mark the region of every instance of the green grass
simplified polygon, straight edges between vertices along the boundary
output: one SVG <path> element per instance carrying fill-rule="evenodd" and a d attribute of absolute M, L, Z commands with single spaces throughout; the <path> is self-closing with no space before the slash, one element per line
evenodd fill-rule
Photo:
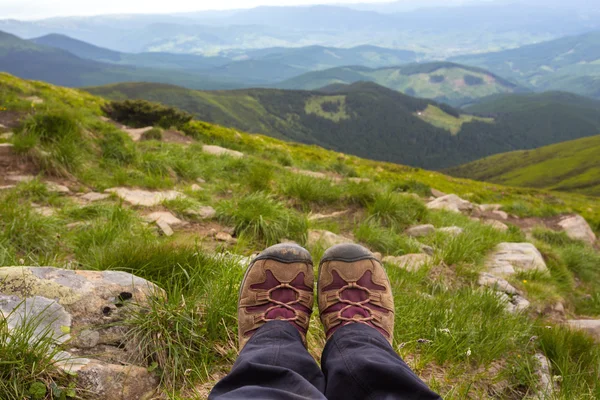
<path fill-rule="evenodd" d="M 280 189 L 283 194 L 298 201 L 301 204 L 305 206 L 316 205 L 322 205 L 333 204 L 340 201 L 343 193 L 341 187 L 333 183 L 329 180 L 296 174 L 289 174 L 281 183 Z"/>
<path fill-rule="evenodd" d="M 367 207 L 369 215 L 369 221 L 376 221 L 382 225 L 397 229 L 405 228 L 412 224 L 415 224 L 423 220 L 427 214 L 427 210 L 421 201 L 410 196 L 406 196 L 391 192 L 381 193 L 376 195 L 373 201 L 369 203 Z"/>
<path fill-rule="evenodd" d="M 510 152 L 489 157 L 449 170 L 453 175 L 492 182 L 506 185 L 527 187 L 544 188 L 600 196 L 600 162 L 597 155 L 600 150 L 600 135 L 588 138 L 580 139 L 548 146 L 533 150 Z"/>

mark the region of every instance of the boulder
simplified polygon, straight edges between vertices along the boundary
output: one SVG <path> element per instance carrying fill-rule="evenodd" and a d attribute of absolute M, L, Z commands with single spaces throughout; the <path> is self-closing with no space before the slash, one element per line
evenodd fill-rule
<path fill-rule="evenodd" d="M 558 225 L 564 230 L 568 237 L 575 240 L 580 240 L 588 244 L 593 245 L 596 241 L 596 236 L 595 234 L 587 222 L 582 216 L 578 215 L 573 215 L 564 218 L 559 221 Z"/>
<path fill-rule="evenodd" d="M 310 230 L 308 233 L 308 238 L 307 243 L 309 247 L 313 247 L 317 245 L 320 245 L 326 248 L 339 244 L 348 243 L 353 243 L 352 240 L 325 230 Z"/>
<path fill-rule="evenodd" d="M 84 201 L 92 202 L 104 200 L 110 197 L 110 194 L 104 193 L 89 192 L 81 196 L 81 199 L 86 200 Z"/>
<path fill-rule="evenodd" d="M 164 292 L 148 281 L 124 272 L 114 271 L 77 271 L 46 267 L 0 267 L 0 318 L 7 318 L 9 329 L 13 329 L 27 320 L 39 321 L 38 332 L 50 332 L 57 344 L 68 341 L 68 352 L 60 352 L 56 358 L 56 365 L 66 372 L 76 373 L 77 388 L 94 394 L 96 399 L 147 399 L 154 393 L 160 381 L 139 362 L 144 358 L 135 343 L 129 342 L 126 334 L 129 328 L 124 321 L 130 308 L 135 304 L 143 306 L 151 295 L 163 296 Z"/>
<path fill-rule="evenodd" d="M 573 328 L 582 330 L 586 332 L 592 336 L 600 343 L 600 319 L 598 320 L 571 320 L 567 321 L 568 325 Z"/>
<path fill-rule="evenodd" d="M 548 273 L 547 267 L 541 254 L 533 244 L 529 243 L 500 243 L 489 256 L 486 261 L 486 266 L 491 274 L 499 277 L 512 275 L 518 272 L 529 272 L 536 271 L 544 273 Z"/>
<path fill-rule="evenodd" d="M 483 223 L 484 224 L 489 226 L 500 231 L 506 231 L 510 228 L 507 225 L 499 221 L 495 220 L 484 220 Z"/>
<path fill-rule="evenodd" d="M 517 289 L 512 286 L 509 282 L 504 279 L 495 276 L 489 273 L 484 272 L 480 274 L 478 281 L 479 285 L 491 288 L 498 291 L 508 294 L 516 294 L 518 293 Z"/>
<path fill-rule="evenodd" d="M 403 256 L 388 256 L 383 258 L 383 262 L 391 264 L 400 268 L 405 269 L 411 272 L 417 271 L 426 265 L 430 265 L 434 259 L 432 257 L 426 254 L 408 254 Z"/>
<path fill-rule="evenodd" d="M 213 207 L 209 206 L 199 206 L 201 207 L 193 208 L 188 208 L 183 212 L 187 215 L 194 216 L 198 217 L 202 219 L 210 219 L 215 217 L 217 213 L 216 212 L 216 211 Z"/>
<path fill-rule="evenodd" d="M 426 225 L 421 225 L 415 226 L 408 228 L 405 232 L 408 236 L 413 237 L 421 237 L 429 235 L 435 232 L 435 227 L 431 224 L 424 224 Z"/>
<path fill-rule="evenodd" d="M 124 187 L 116 187 L 116 188 L 105 189 L 105 193 L 113 193 L 132 205 L 150 207 L 158 205 L 167 200 L 173 200 L 180 197 L 186 197 L 179 192 L 170 190 L 171 191 L 154 192 L 143 190 L 126 188 Z"/>
<path fill-rule="evenodd" d="M 240 158 L 244 157 L 244 154 L 238 151 L 233 150 L 214 145 L 203 145 L 202 149 L 206 153 L 218 156 L 228 156 L 236 158 Z"/>
<path fill-rule="evenodd" d="M 447 195 L 437 198 L 426 205 L 429 209 L 441 209 L 450 211 L 455 212 L 470 212 L 473 208 L 473 204 L 465 200 L 454 194 Z"/>
<path fill-rule="evenodd" d="M 443 227 L 438 229 L 438 232 L 441 232 L 455 237 L 461 235 L 464 231 L 464 229 L 460 227 L 453 226 L 451 227 Z"/>

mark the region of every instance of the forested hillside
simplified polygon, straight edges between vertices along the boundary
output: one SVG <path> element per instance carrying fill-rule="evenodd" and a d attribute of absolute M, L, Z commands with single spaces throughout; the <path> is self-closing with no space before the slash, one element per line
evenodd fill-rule
<path fill-rule="evenodd" d="M 430 169 L 447 168 L 490 155 L 514 150 L 534 148 L 557 142 L 598 134 L 600 130 L 600 114 L 591 114 L 587 108 L 562 109 L 562 105 L 558 104 L 524 113 L 504 113 L 493 116 L 484 115 L 474 118 L 456 109 L 427 100 L 411 97 L 375 84 L 362 82 L 350 85 L 334 85 L 321 92 L 259 89 L 208 92 L 194 91 L 172 86 L 140 83 L 113 85 L 87 89 L 92 93 L 115 99 L 144 99 L 176 106 L 192 113 L 200 119 L 247 131 L 304 143 L 314 144 L 368 158 L 396 162 Z"/>
<path fill-rule="evenodd" d="M 447 170 L 450 175 L 514 186 L 541 188 L 571 192 L 576 192 L 589 195 L 600 196 L 600 136 L 580 139 L 556 144 L 532 150 L 514 152 L 499 154 Z"/>

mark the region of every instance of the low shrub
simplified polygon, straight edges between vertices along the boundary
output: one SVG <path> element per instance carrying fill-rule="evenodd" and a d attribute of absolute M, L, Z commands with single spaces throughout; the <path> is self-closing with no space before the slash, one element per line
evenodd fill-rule
<path fill-rule="evenodd" d="M 134 127 L 159 126 L 166 129 L 173 127 L 180 128 L 188 122 L 192 120 L 193 116 L 188 113 L 175 108 L 143 100 L 127 100 L 123 101 L 113 101 L 107 104 L 103 107 L 103 111 L 111 118 L 116 121 Z"/>

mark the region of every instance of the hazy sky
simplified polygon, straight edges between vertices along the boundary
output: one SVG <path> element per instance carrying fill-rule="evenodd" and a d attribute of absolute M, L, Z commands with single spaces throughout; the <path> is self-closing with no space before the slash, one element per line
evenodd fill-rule
<path fill-rule="evenodd" d="M 250 8 L 262 5 L 276 5 L 280 6 L 293 5 L 356 3 L 383 3 L 388 2 L 392 0 L 199 0 L 105 0 L 0 0 L 0 19 L 10 18 L 21 19 L 36 19 L 57 16 L 90 15 L 122 13 L 168 13 L 205 10 Z M 412 3 L 424 4 L 435 0 L 399 0 Z M 470 0 L 445 0 L 449 3 L 462 3 Z M 437 0 L 438 5 L 441 0 Z"/>

